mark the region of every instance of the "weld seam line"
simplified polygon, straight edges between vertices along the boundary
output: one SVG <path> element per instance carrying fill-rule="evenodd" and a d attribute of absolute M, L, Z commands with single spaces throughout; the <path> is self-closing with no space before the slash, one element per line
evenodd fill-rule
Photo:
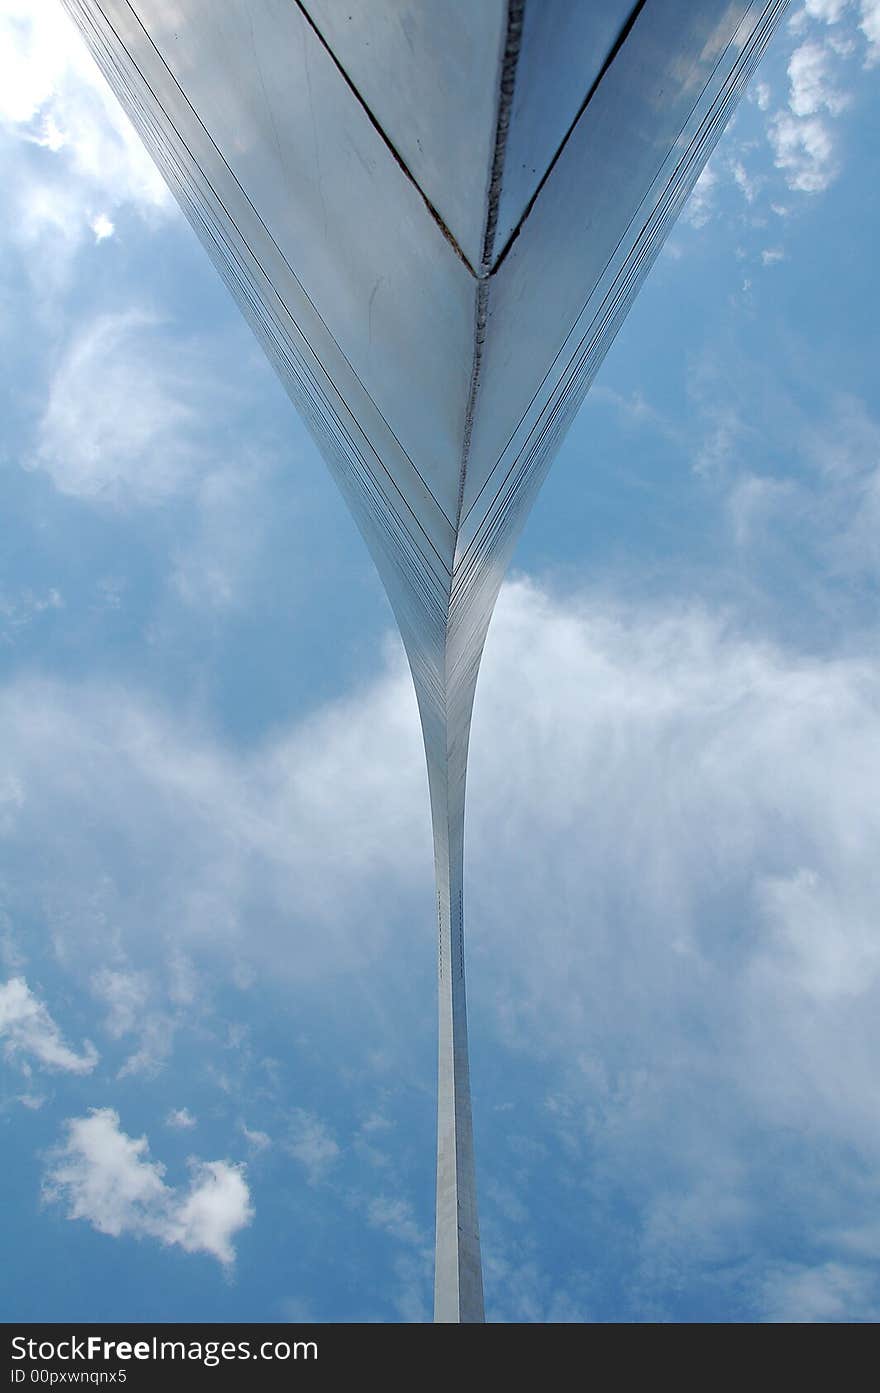
<path fill-rule="evenodd" d="M 471 276 L 477 279 L 478 275 L 464 251 L 436 207 L 428 197 L 354 83 L 301 0 L 294 0 L 294 3 L 330 58 L 398 166 L 418 193 L 431 217 Z"/>

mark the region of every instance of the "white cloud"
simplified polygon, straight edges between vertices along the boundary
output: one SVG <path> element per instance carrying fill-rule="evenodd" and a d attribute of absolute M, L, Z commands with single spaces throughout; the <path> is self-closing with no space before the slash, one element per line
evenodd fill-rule
<path fill-rule="evenodd" d="M 798 118 L 787 112 L 780 112 L 770 122 L 768 132 L 777 167 L 782 170 L 791 189 L 808 193 L 817 193 L 826 190 L 838 175 L 838 165 L 833 139 L 826 123 L 820 117 Z"/>
<path fill-rule="evenodd" d="M 146 1138 L 133 1139 L 120 1130 L 118 1114 L 112 1108 L 94 1109 L 87 1117 L 67 1121 L 67 1140 L 52 1159 L 46 1178 L 46 1198 L 68 1202 L 70 1219 L 85 1219 L 101 1232 L 114 1236 L 130 1231 L 151 1232 L 166 1230 L 168 1190 L 162 1178 L 164 1169 L 160 1163 L 147 1161 L 148 1144 Z"/>
<path fill-rule="evenodd" d="M 755 84 L 751 96 L 760 111 L 768 113 L 766 132 L 776 168 L 781 171 L 789 188 L 802 193 L 821 193 L 837 178 L 841 163 L 834 121 L 852 102 L 844 64 L 855 50 L 854 42 L 836 27 L 847 6 L 839 0 L 817 0 L 794 13 L 788 27 L 800 40 L 791 51 L 787 64 L 788 96 L 786 108 L 770 114 L 772 92 L 766 81 Z M 720 176 L 730 176 L 748 204 L 754 206 L 767 179 L 750 169 L 752 146 L 728 135 L 697 185 L 683 216 L 695 227 L 702 227 L 716 215 Z"/>
<path fill-rule="evenodd" d="M 823 21 L 827 24 L 834 24 L 840 20 L 849 4 L 849 0 L 804 0 L 804 8 L 807 15 L 811 18 Z"/>
<path fill-rule="evenodd" d="M 868 43 L 865 66 L 870 68 L 880 62 L 880 0 L 861 0 L 859 27 Z"/>
<path fill-rule="evenodd" d="M 153 1237 L 167 1245 L 178 1245 L 188 1252 L 206 1252 L 228 1267 L 234 1260 L 233 1239 L 255 1216 L 243 1169 L 225 1161 L 191 1162 L 191 1183 L 185 1193 L 165 1184 L 163 1164 L 150 1160 L 147 1137 L 133 1138 L 121 1131 L 119 1115 L 111 1108 L 93 1109 L 88 1116 L 68 1120 L 66 1141 L 53 1154 L 46 1174 L 44 1192 L 48 1200 L 66 1203 L 70 1219 L 84 1219 L 100 1232 L 113 1236 Z"/>
<path fill-rule="evenodd" d="M 831 52 L 827 44 L 810 41 L 799 46 L 791 56 L 788 67 L 790 86 L 789 106 L 794 116 L 803 117 L 813 115 L 824 109 L 837 116 L 848 105 L 848 98 L 835 88 L 830 74 Z"/>
<path fill-rule="evenodd" d="M 0 985 L 0 1036 L 4 1041 L 4 1051 L 11 1057 L 23 1056 L 32 1058 L 45 1068 L 76 1074 L 86 1074 L 94 1069 L 99 1056 L 90 1042 L 85 1042 L 82 1053 L 77 1053 L 65 1044 L 60 1031 L 44 1003 L 34 996 L 24 978 L 16 977 Z"/>
<path fill-rule="evenodd" d="M 5 0 L 0 15 L 0 129 L 11 153 L 6 162 L 7 202 L 10 232 L 24 245 L 37 251 L 41 275 L 63 273 L 62 261 L 84 241 L 90 228 L 100 240 L 112 226 L 111 215 L 128 206 L 149 219 L 167 216 L 173 205 L 166 187 L 58 0 Z M 37 162 L 24 158 L 28 146 L 45 152 Z M 53 254 L 46 263 L 45 251 L 50 244 Z"/>
<path fill-rule="evenodd" d="M 206 386 L 203 371 L 194 354 L 173 337 L 155 317 L 139 310 L 99 317 L 76 334 L 54 373 L 31 464 L 49 473 L 59 491 L 94 501 L 118 506 L 130 503 L 158 504 L 189 485 L 203 460 L 199 440 L 203 427 L 197 407 Z"/>
<path fill-rule="evenodd" d="M 813 28 L 805 39 L 794 48 L 788 63 L 789 92 L 787 109 L 776 113 L 769 121 L 767 131 L 776 166 L 784 175 L 789 188 L 803 193 L 819 193 L 827 189 L 837 176 L 840 165 L 834 121 L 851 103 L 844 63 L 854 52 L 853 40 L 835 27 L 830 32 Z M 810 20 L 836 27 L 847 6 L 832 0 L 817 0 L 795 15 L 791 28 L 802 35 Z"/>
<path fill-rule="evenodd" d="M 232 1264 L 235 1256 L 231 1241 L 237 1231 L 250 1223 L 254 1214 L 242 1167 L 223 1161 L 194 1163 L 189 1192 L 175 1209 L 173 1240 L 190 1252 L 204 1251 L 216 1257 L 224 1264 Z"/>
<path fill-rule="evenodd" d="M 197 1120 L 189 1111 L 186 1107 L 170 1110 L 165 1119 L 165 1125 L 172 1129 L 181 1130 L 188 1130 L 194 1128 L 197 1124 Z"/>
<path fill-rule="evenodd" d="M 292 1123 L 286 1149 L 305 1168 L 309 1183 L 313 1185 L 321 1182 L 340 1157 L 340 1148 L 327 1127 L 317 1116 L 303 1109 L 298 1108 L 293 1111 Z"/>

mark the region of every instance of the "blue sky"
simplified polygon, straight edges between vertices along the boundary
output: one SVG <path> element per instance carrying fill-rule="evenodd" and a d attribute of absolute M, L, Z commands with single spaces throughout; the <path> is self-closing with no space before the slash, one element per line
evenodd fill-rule
<path fill-rule="evenodd" d="M 0 0 L 2 483 L 4 523 L 0 563 L 0 1022 L 2 1061 L 4 1319 L 423 1321 L 430 1313 L 433 1209 L 435 944 L 427 791 L 414 700 L 387 603 L 365 550 L 313 446 L 215 274 L 52 0 Z M 466 885 L 474 1106 L 488 1318 L 507 1321 L 872 1320 L 880 1315 L 877 1053 L 880 1048 L 880 674 L 876 622 L 880 551 L 880 392 L 877 375 L 880 10 L 876 0 L 812 0 L 793 7 L 609 355 L 529 521 L 492 625 L 477 696 L 469 790 Z"/>

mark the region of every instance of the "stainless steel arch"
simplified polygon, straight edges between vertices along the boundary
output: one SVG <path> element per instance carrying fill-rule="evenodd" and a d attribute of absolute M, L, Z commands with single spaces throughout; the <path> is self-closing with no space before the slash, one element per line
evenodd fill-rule
<path fill-rule="evenodd" d="M 415 682 L 427 758 L 438 904 L 439 1041 L 435 1320 L 481 1321 L 483 1301 L 468 1060 L 462 893 L 465 788 L 470 720 L 483 643 L 506 564 L 556 447 L 779 19 L 786 0 L 606 0 L 598 5 L 558 0 L 223 0 L 63 0 L 312 431 L 374 557 L 395 611 Z"/>

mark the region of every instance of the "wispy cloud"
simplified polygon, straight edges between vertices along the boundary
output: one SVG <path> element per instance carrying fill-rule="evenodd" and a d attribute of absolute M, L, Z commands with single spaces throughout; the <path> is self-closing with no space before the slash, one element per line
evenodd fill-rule
<path fill-rule="evenodd" d="M 180 1130 L 188 1130 L 194 1128 L 197 1124 L 197 1120 L 189 1111 L 185 1106 L 181 1108 L 173 1109 L 167 1114 L 165 1121 L 165 1125 L 173 1129 Z"/>
<path fill-rule="evenodd" d="M 208 387 L 199 358 L 147 311 L 133 310 L 124 313 L 101 316 L 79 330 L 64 352 L 51 381 L 47 407 L 41 420 L 31 465 L 45 470 L 61 492 L 108 505 L 158 504 L 191 485 L 204 459 L 204 420 L 197 408 Z"/>
<path fill-rule="evenodd" d="M 253 1151 L 258 1152 L 264 1151 L 271 1147 L 272 1143 L 271 1137 L 265 1132 L 258 1129 L 252 1129 L 243 1124 L 241 1129 L 246 1141 Z"/>
<path fill-rule="evenodd" d="M 121 1040 L 128 1036 L 135 1037 L 136 1047 L 119 1068 L 119 1078 L 139 1074 L 154 1075 L 165 1063 L 172 1049 L 176 1024 L 171 1015 L 156 1006 L 153 988 L 146 973 L 104 967 L 94 974 L 91 984 L 92 994 L 109 1008 L 104 1027 L 113 1040 Z"/>
<path fill-rule="evenodd" d="M 834 1262 L 819 1263 L 813 1266 L 791 1262 L 773 1269 L 764 1280 L 762 1305 L 766 1319 L 777 1322 L 796 1323 L 876 1321 L 880 1312 L 880 1293 L 875 1272 L 869 1268 Z"/>
<path fill-rule="evenodd" d="M 276 450 L 249 425 L 245 435 L 239 427 L 252 402 L 250 378 L 240 370 L 232 386 L 226 358 L 242 346 L 215 338 L 208 343 L 187 338 L 177 325 L 144 308 L 135 308 L 85 318 L 46 357 L 45 408 L 33 417 L 31 442 L 22 459 L 26 468 L 48 474 L 58 492 L 107 514 L 180 505 L 167 568 L 169 593 L 188 608 L 217 612 L 236 610 L 251 595 L 260 566 L 265 535 L 276 522 L 271 490 L 279 464 Z M 0 597 L 0 638 L 14 639 L 19 629 L 47 608 L 64 604 L 59 591 L 43 596 Z"/>
<path fill-rule="evenodd" d="M 298 1108 L 293 1111 L 290 1133 L 286 1143 L 286 1148 L 290 1155 L 304 1167 L 309 1183 L 314 1185 L 323 1180 L 340 1157 L 340 1148 L 326 1124 L 313 1113 Z"/>
<path fill-rule="evenodd" d="M 788 554 L 790 580 L 796 575 L 795 555 L 810 556 L 813 582 L 825 605 L 832 605 L 843 581 L 849 582 L 848 598 L 855 606 L 880 573 L 880 425 L 864 400 L 849 393 L 838 393 L 830 400 L 804 402 L 781 393 L 760 410 L 760 424 L 769 467 L 779 460 L 778 472 L 757 473 L 750 465 L 756 433 L 756 419 L 744 420 L 741 407 L 743 382 L 731 393 L 732 373 L 725 385 L 710 386 L 711 372 L 704 383 L 695 380 L 695 394 L 703 419 L 703 433 L 693 445 L 695 470 L 718 486 L 725 500 L 736 545 L 750 549 L 752 567 L 756 567 L 763 548 L 772 547 L 778 556 Z M 797 468 L 787 465 L 794 441 L 797 449 Z"/>
<path fill-rule="evenodd" d="M 380 1196 L 370 1202 L 368 1209 L 368 1220 L 372 1226 L 383 1230 L 400 1243 L 418 1249 L 426 1249 L 426 1240 L 415 1219 L 410 1202 L 399 1197 Z"/>
<path fill-rule="evenodd" d="M 77 1053 L 64 1042 L 61 1032 L 45 1004 L 33 994 L 24 978 L 16 977 L 0 985 L 0 1037 L 4 1042 L 4 1050 L 7 1055 L 35 1061 L 44 1068 L 74 1074 L 87 1074 L 94 1069 L 98 1059 L 97 1051 L 87 1041 L 81 1053 Z"/>
<path fill-rule="evenodd" d="M 0 642 L 9 644 L 15 642 L 20 633 L 31 625 L 40 615 L 63 609 L 64 605 L 63 597 L 56 588 L 52 587 L 40 595 L 27 588 L 12 596 L 0 593 Z"/>
<path fill-rule="evenodd" d="M 859 27 L 867 42 L 866 66 L 873 67 L 880 61 L 880 0 L 861 0 Z"/>
<path fill-rule="evenodd" d="M 146 979 L 137 976 L 149 963 L 155 987 L 168 977 L 163 956 L 202 955 L 211 942 L 218 952 L 262 963 L 267 953 L 281 971 L 306 982 L 344 960 L 352 971 L 386 952 L 389 930 L 385 916 L 379 916 L 369 937 L 361 935 L 348 915 L 364 894 L 427 883 L 431 860 L 424 776 L 412 687 L 396 645 L 388 677 L 369 692 L 348 697 L 249 753 L 238 753 L 133 693 L 92 683 L 78 691 L 52 684 L 9 686 L 0 694 L 9 758 L 11 847 L 22 848 L 34 836 L 43 848 L 50 824 L 56 829 L 48 859 L 78 907 L 74 917 L 51 915 L 59 958 L 86 974 L 89 986 L 102 991 L 113 1030 L 136 1025 Z M 106 860 L 89 822 L 97 805 L 112 811 L 115 842 L 141 890 L 131 899 Z M 118 953 L 128 955 L 124 968 L 106 968 L 108 921 Z"/>

